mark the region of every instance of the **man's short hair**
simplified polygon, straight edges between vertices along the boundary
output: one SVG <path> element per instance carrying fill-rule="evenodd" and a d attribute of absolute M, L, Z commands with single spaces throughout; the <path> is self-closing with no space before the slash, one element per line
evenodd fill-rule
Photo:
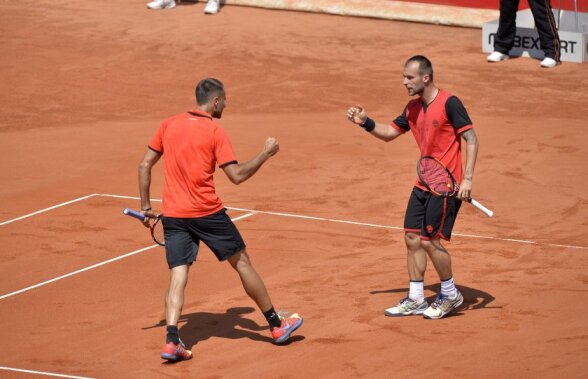
<path fill-rule="evenodd" d="M 425 75 L 429 75 L 430 81 L 433 82 L 433 68 L 432 64 L 430 60 L 424 56 L 420 55 L 417 55 L 410 58 L 406 61 L 405 66 L 407 65 L 411 62 L 418 62 L 419 64 L 419 74 L 421 77 Z"/>
<path fill-rule="evenodd" d="M 196 101 L 198 105 L 202 105 L 206 104 L 211 101 L 214 97 L 224 93 L 224 85 L 219 80 L 212 78 L 207 78 L 200 81 L 197 85 L 195 91 Z"/>

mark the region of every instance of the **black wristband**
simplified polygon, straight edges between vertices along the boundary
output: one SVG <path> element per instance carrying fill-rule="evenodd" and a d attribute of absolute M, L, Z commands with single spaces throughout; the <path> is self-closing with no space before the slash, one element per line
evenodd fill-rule
<path fill-rule="evenodd" d="M 368 117 L 364 123 L 360 125 L 363 128 L 368 132 L 370 132 L 374 130 L 376 126 L 376 122 Z"/>
<path fill-rule="evenodd" d="M 146 212 L 152 210 L 152 207 L 149 207 L 145 209 L 142 209 L 142 211 Z"/>

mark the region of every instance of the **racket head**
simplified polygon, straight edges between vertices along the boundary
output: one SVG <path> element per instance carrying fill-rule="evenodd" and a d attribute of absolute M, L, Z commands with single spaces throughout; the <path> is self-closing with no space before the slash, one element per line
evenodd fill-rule
<path fill-rule="evenodd" d="M 442 162 L 431 156 L 422 156 L 417 163 L 417 172 L 419 179 L 431 193 L 437 196 L 442 196 L 446 197 L 455 196 L 457 193 L 459 188 L 455 180 L 450 172 Z"/>
<path fill-rule="evenodd" d="M 156 218 L 155 218 L 150 221 L 150 230 L 152 238 L 157 244 L 161 246 L 165 246 L 165 242 L 164 235 L 163 225 L 161 221 L 161 216 Z"/>

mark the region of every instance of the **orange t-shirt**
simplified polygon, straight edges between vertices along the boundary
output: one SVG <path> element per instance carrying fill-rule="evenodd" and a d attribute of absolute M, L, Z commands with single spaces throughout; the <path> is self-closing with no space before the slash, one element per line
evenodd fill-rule
<path fill-rule="evenodd" d="M 216 193 L 213 176 L 217 164 L 222 167 L 228 164 L 237 162 L 230 140 L 225 130 L 213 121 L 211 115 L 201 111 L 193 111 L 170 117 L 163 122 L 149 144 L 150 149 L 163 154 L 164 158 L 164 180 L 162 212 L 165 216 L 183 218 L 203 217 L 214 213 L 222 209 L 223 205 Z"/>

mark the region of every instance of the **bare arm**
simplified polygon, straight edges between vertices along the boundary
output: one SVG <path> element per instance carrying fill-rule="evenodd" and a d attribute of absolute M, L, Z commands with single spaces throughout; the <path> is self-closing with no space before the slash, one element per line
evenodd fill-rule
<path fill-rule="evenodd" d="M 368 131 L 374 136 L 386 142 L 392 141 L 403 133 L 401 132 L 390 125 L 386 124 L 379 124 L 368 118 L 366 111 L 359 105 L 358 106 L 350 107 L 347 112 L 347 116 L 348 120 L 356 124 L 361 126 Z M 371 126 L 370 123 L 374 123 Z"/>
<path fill-rule="evenodd" d="M 230 164 L 222 167 L 225 173 L 232 183 L 237 185 L 245 181 L 255 174 L 262 165 L 271 157 L 279 151 L 279 143 L 275 138 L 271 137 L 266 140 L 262 151 L 249 161 L 239 164 Z"/>
<path fill-rule="evenodd" d="M 462 132 L 462 136 L 466 142 L 466 161 L 464 175 L 462 180 L 460 184 L 460 190 L 459 188 L 458 198 L 465 199 L 471 198 L 471 194 L 473 177 L 474 171 L 479 145 L 477 137 L 474 129 L 470 129 L 463 133 Z"/>
<path fill-rule="evenodd" d="M 152 168 L 160 158 L 163 155 L 150 149 L 148 149 L 139 165 L 138 171 L 139 179 L 139 189 L 141 200 L 141 209 L 146 216 L 151 217 L 157 216 L 152 212 L 151 208 L 150 195 L 151 173 Z"/>

